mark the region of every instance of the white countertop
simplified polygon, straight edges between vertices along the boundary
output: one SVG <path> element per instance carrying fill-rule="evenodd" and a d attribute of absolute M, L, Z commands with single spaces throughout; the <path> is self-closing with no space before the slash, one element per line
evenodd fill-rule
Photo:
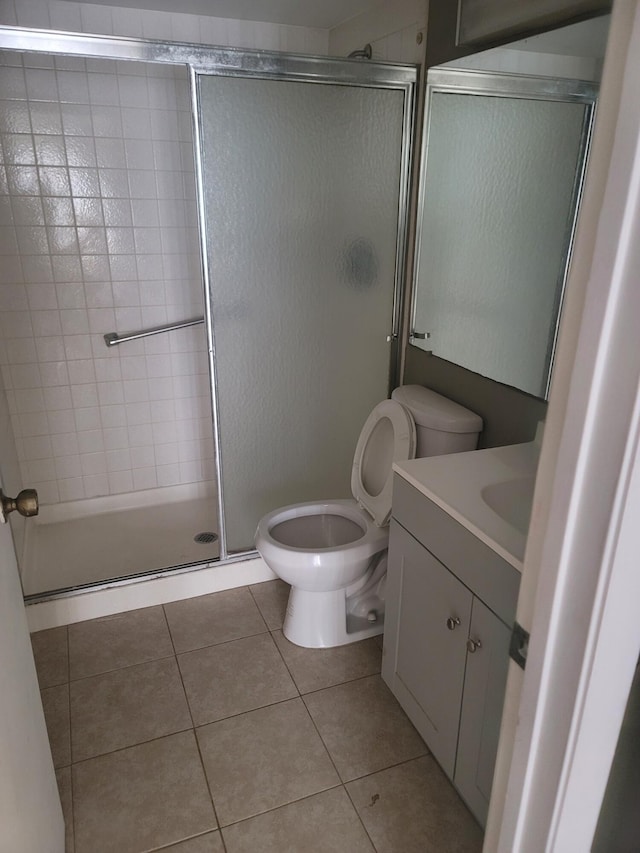
<path fill-rule="evenodd" d="M 539 444 L 533 442 L 481 450 L 415 459 L 393 465 L 394 471 L 436 504 L 518 570 L 522 571 L 531 498 L 539 453 Z M 493 490 L 501 502 L 494 505 L 504 507 L 504 517 L 492 508 L 483 496 L 483 489 L 486 496 Z M 509 523 L 508 518 L 512 518 L 515 523 Z"/>

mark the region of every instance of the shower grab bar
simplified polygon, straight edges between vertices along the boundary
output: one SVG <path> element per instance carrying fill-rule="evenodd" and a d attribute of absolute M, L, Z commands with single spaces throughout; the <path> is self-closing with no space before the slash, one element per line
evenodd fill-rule
<path fill-rule="evenodd" d="M 148 336 L 180 329 L 197 325 L 204 323 L 204 317 L 178 323 L 165 325 L 130 333 L 125 335 L 119 335 L 114 332 L 103 335 L 106 345 L 109 347 L 133 340 L 144 338 Z"/>

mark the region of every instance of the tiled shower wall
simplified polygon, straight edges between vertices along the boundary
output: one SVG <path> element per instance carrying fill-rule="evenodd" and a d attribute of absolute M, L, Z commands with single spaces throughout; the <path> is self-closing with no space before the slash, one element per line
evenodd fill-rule
<path fill-rule="evenodd" d="M 4 53 L 0 71 L 0 127 L 3 161 L 0 185 L 0 301 L 4 347 L 2 354 L 3 373 L 24 484 L 38 488 L 43 504 L 211 479 L 213 475 L 213 451 L 204 326 L 107 348 L 102 336 L 109 331 L 128 331 L 203 315 L 196 212 L 188 78 L 184 69 L 135 63 Z"/>
<path fill-rule="evenodd" d="M 153 67 L 59 59 L 54 63 L 36 55 L 26 56 L 23 66 L 8 53 L 0 105 L 1 152 L 10 162 L 2 167 L 0 301 L 8 343 L 0 354 L 20 463 L 22 486 L 36 486 L 44 504 L 212 478 L 213 468 L 202 327 L 107 350 L 102 333 L 129 330 L 202 312 L 192 189 L 192 157 L 184 75 L 168 77 Z M 0 24 L 59 30 L 318 54 L 328 54 L 329 32 L 321 29 L 51 0 L 0 0 Z M 13 455 L 2 439 L 3 460 Z M 140 100 L 146 85 L 149 101 Z"/>

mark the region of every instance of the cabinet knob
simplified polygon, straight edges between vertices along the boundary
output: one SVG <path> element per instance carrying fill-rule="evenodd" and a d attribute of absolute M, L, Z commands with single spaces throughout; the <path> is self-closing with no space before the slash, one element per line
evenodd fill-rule
<path fill-rule="evenodd" d="M 475 653 L 478 649 L 482 648 L 481 640 L 475 640 L 468 638 L 466 646 L 469 653 Z"/>
<path fill-rule="evenodd" d="M 461 624 L 459 617 L 449 617 L 446 622 L 447 628 L 452 631 Z"/>

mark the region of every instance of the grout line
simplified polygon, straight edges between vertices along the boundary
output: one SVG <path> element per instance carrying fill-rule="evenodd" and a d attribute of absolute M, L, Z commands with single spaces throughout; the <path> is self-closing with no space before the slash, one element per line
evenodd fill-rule
<path fill-rule="evenodd" d="M 273 635 L 275 630 L 281 630 L 281 628 L 269 631 L 270 636 L 273 643 L 278 652 L 283 663 L 291 679 L 298 694 L 298 698 L 302 698 L 302 694 L 293 673 L 289 667 L 285 658 L 280 648 L 275 640 Z"/>
<path fill-rule="evenodd" d="M 344 782 L 343 787 L 351 805 L 368 839 L 369 839 L 373 849 L 377 853 L 377 848 L 364 822 L 362 817 L 355 804 Z"/>
<path fill-rule="evenodd" d="M 148 853 L 158 853 L 178 847 L 187 842 L 203 838 L 212 833 L 219 832 L 223 846 L 224 853 L 226 853 L 227 849 L 222 838 L 222 834 L 219 827 L 212 830 L 206 830 L 205 832 L 190 836 L 187 838 L 182 839 L 178 841 L 173 841 L 167 844 L 164 844 L 160 847 L 152 848 L 154 849 L 146 852 Z"/>
<path fill-rule="evenodd" d="M 174 736 L 188 732 L 196 731 L 191 727 L 186 728 L 181 728 L 177 730 L 140 741 L 113 749 L 108 751 L 74 761 L 70 766 L 72 767 L 119 753 L 129 749 L 132 749 Z"/>
<path fill-rule="evenodd" d="M 380 678 L 381 677 L 380 673 L 376 671 L 367 675 L 360 676 L 319 688 L 301 694 L 302 698 L 326 691 L 345 686 L 360 681 L 376 677 Z"/>
<path fill-rule="evenodd" d="M 184 651 L 176 651 L 175 654 L 180 657 L 225 645 L 248 639 L 270 633 L 269 629 L 255 633 L 249 634 L 245 636 L 237 637 L 227 640 L 222 641 L 217 643 L 213 643 Z"/>
<path fill-rule="evenodd" d="M 217 829 L 220 830 L 220 824 L 208 776 L 206 769 L 198 736 L 194 728 L 194 737 L 200 760 L 202 770 L 212 806 Z M 225 850 L 226 852 L 226 845 L 222 839 Z M 220 831 L 221 839 L 223 834 Z"/>
<path fill-rule="evenodd" d="M 307 795 L 290 800 L 290 801 L 256 813 L 229 823 L 220 828 L 222 833 L 226 829 L 273 812 L 279 811 L 291 805 L 305 801 L 331 790 L 335 790 L 344 786 L 340 783 L 326 787 Z"/>
<path fill-rule="evenodd" d="M 142 666 L 169 659 L 176 657 L 175 653 L 170 653 L 161 656 L 128 664 L 99 672 L 70 679 L 69 684 L 75 684 L 93 678 L 110 675 L 114 673 L 119 672 L 133 668 L 137 666 Z"/>

